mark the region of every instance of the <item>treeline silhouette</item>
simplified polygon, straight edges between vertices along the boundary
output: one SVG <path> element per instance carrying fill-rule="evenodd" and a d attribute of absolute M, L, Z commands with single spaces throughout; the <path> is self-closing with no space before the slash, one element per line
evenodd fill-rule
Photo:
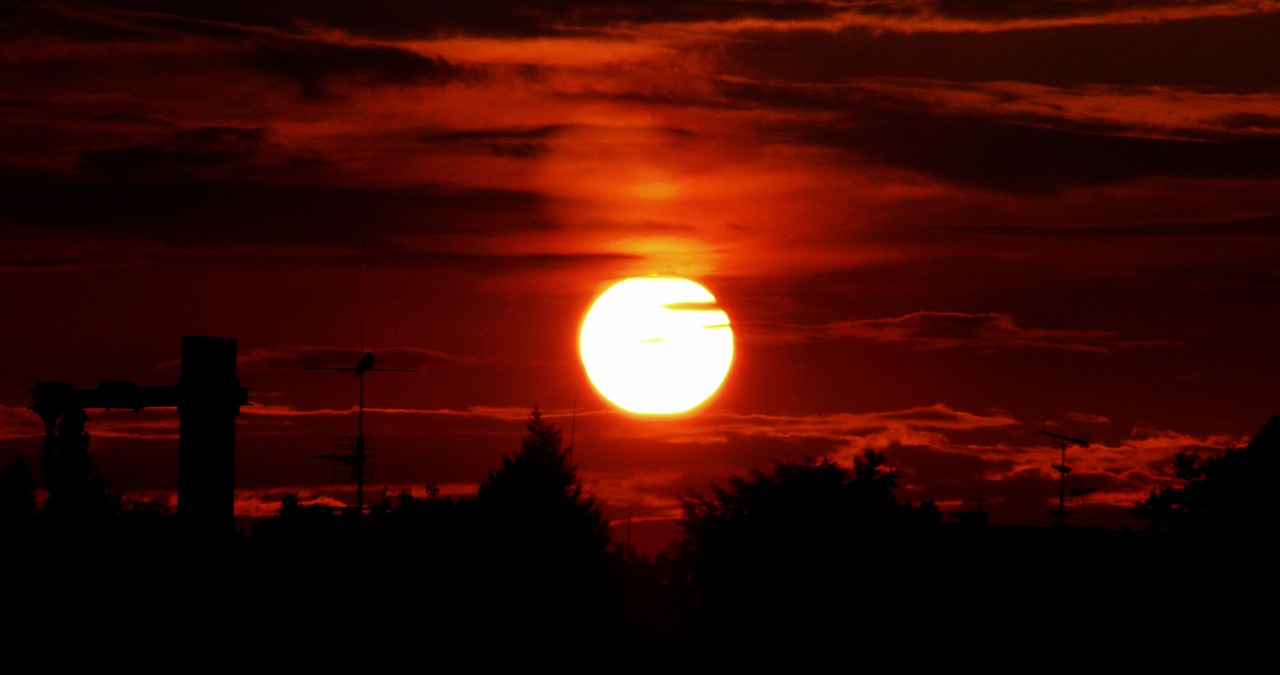
<path fill-rule="evenodd" d="M 138 631 L 180 644 L 202 644 L 221 635 L 215 627 L 189 628 L 210 617 L 271 617 L 269 632 L 244 638 L 261 649 L 352 659 L 364 648 L 538 654 L 626 654 L 635 664 L 677 655 L 713 659 L 809 654 L 848 647 L 924 662 L 984 653 L 995 639 L 1029 650 L 1101 655 L 1098 634 L 1153 655 L 1189 648 L 1177 638 L 1193 625 L 1200 645 L 1236 637 L 1250 625 L 1239 609 L 1266 578 L 1273 503 L 1264 487 L 1280 447 L 1280 418 L 1273 418 L 1249 446 L 1204 459 L 1177 457 L 1178 485 L 1154 491 L 1135 511 L 1152 522 L 1146 532 L 990 526 L 948 522 L 931 502 L 913 504 L 897 499 L 898 476 L 881 453 L 866 451 L 847 468 L 825 459 L 778 463 L 683 499 L 683 537 L 658 557 L 636 556 L 612 540 L 596 499 L 584 493 L 559 429 L 533 409 L 520 448 L 484 479 L 475 497 L 388 495 L 364 513 L 301 504 L 296 496 L 286 496 L 278 514 L 223 542 L 185 540 L 171 512 L 122 503 L 93 472 L 83 414 L 67 416 L 40 464 L 48 497 L 38 510 L 33 473 L 22 458 L 0 470 L 0 523 L 14 586 L 7 595 L 10 608 L 30 609 L 34 621 L 83 622 L 122 640 Z M 90 618 L 109 608 L 109 624 Z"/>

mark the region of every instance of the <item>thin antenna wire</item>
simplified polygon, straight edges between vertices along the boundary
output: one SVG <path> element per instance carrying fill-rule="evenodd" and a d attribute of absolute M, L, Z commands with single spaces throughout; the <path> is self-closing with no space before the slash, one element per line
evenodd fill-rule
<path fill-rule="evenodd" d="M 360 352 L 364 354 L 366 347 L 366 325 L 367 303 L 367 246 L 363 252 L 361 263 L 361 283 L 360 306 Z"/>
<path fill-rule="evenodd" d="M 571 450 L 574 446 L 574 442 L 576 437 L 576 408 L 577 394 L 575 390 L 573 402 L 571 421 L 571 437 L 569 446 Z"/>

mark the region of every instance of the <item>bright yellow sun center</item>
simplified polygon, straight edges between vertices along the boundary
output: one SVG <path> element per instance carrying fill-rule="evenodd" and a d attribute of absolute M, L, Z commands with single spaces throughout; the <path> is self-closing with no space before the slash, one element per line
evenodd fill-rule
<path fill-rule="evenodd" d="M 687 411 L 701 404 L 717 390 L 727 374 L 733 358 L 733 337 L 727 314 L 716 305 L 715 297 L 698 283 L 678 277 L 637 277 L 618 282 L 598 297 L 586 315 L 580 335 L 580 353 L 590 381 L 602 395 L 616 405 L 631 412 L 646 414 L 669 414 Z"/>

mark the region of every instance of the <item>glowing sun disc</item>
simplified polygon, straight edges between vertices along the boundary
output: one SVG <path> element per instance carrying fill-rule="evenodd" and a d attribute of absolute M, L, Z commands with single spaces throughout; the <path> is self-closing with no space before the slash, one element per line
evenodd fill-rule
<path fill-rule="evenodd" d="M 584 319 L 579 340 L 580 354 L 589 379 L 602 396 L 627 411 L 644 414 L 673 414 L 687 411 L 706 401 L 722 385 L 733 359 L 733 337 L 727 314 L 716 305 L 715 297 L 701 285 L 682 277 L 634 277 L 614 284 L 596 299 Z"/>

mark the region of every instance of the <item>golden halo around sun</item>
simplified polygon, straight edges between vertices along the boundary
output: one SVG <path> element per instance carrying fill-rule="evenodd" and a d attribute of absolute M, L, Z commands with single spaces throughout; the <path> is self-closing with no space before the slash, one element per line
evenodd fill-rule
<path fill-rule="evenodd" d="M 580 354 L 588 376 L 594 387 L 610 402 L 630 412 L 644 414 L 675 414 L 693 409 L 714 394 L 725 379 L 733 358 L 733 337 L 727 314 L 717 306 L 715 297 L 698 283 L 677 276 L 634 277 L 614 284 L 596 299 L 584 319 L 579 338 Z"/>

